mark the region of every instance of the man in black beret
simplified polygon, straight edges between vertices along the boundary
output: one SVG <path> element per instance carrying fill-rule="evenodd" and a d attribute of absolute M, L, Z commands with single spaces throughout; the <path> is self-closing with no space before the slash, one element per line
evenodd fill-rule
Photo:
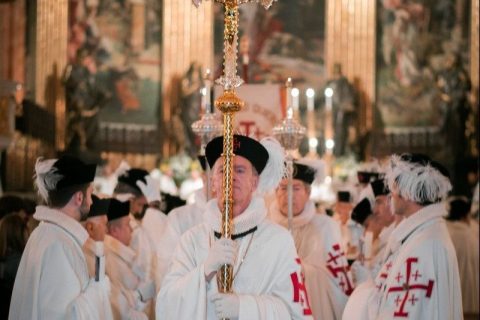
<path fill-rule="evenodd" d="M 90 210 L 92 187 L 96 166 L 86 164 L 76 158 L 65 156 L 59 159 L 37 160 L 35 167 L 35 184 L 42 199 L 47 205 L 37 207 L 34 218 L 42 222 L 30 236 L 18 270 L 13 292 L 9 319 L 111 319 L 111 313 L 108 295 L 108 283 L 104 280 L 96 281 L 90 278 L 82 247 L 88 238 L 88 233 L 79 222 L 86 219 Z"/>
<path fill-rule="evenodd" d="M 276 319 L 289 318 L 300 319 L 311 315 L 300 265 L 293 240 L 287 230 L 270 222 L 266 218 L 267 210 L 261 193 L 271 191 L 277 186 L 284 173 L 284 150 L 275 139 L 264 139 L 261 143 L 246 136 L 234 135 L 233 146 L 233 213 L 233 230 L 232 239 L 221 238 L 221 209 L 224 203 L 223 176 L 223 137 L 214 138 L 206 145 L 206 156 L 209 164 L 212 168 L 212 187 L 218 197 L 208 201 L 204 215 L 204 222 L 192 228 L 183 235 L 173 255 L 168 272 L 165 276 L 157 300 L 156 313 L 168 319 L 187 319 L 200 317 L 204 319 L 234 318 L 247 319 Z M 224 264 L 233 265 L 233 293 L 218 293 L 216 282 L 216 271 Z"/>
<path fill-rule="evenodd" d="M 348 265 L 341 243 L 342 239 L 339 224 L 325 213 L 317 214 L 314 203 L 310 200 L 311 186 L 316 176 L 317 172 L 310 162 L 304 162 L 300 160 L 294 162 L 292 188 L 293 192 L 292 199 L 293 217 L 291 231 L 305 275 L 306 285 L 314 319 L 340 319 L 349 294 L 353 291 L 353 284 Z M 269 208 L 268 218 L 288 229 L 288 179 L 284 178 L 280 183 L 275 192 L 276 198 Z"/>
<path fill-rule="evenodd" d="M 132 228 L 130 224 L 130 201 L 123 202 L 116 199 L 112 198 L 109 203 L 107 214 L 108 222 L 108 233 L 105 238 L 106 271 L 112 283 L 111 301 L 113 314 L 115 319 L 148 319 L 147 315 L 150 314 L 151 300 L 154 294 L 154 284 L 150 281 L 143 281 L 144 275 L 136 254 L 134 250 L 129 247 L 132 237 Z"/>
<path fill-rule="evenodd" d="M 107 231 L 107 214 L 109 203 L 109 199 L 102 199 L 93 194 L 92 195 L 92 204 L 87 219 L 83 224 L 89 235 L 89 237 L 83 247 L 89 271 L 90 277 L 99 277 L 104 275 L 104 246 L 103 242 Z M 103 265 L 101 270 L 96 266 L 100 261 L 102 261 Z M 99 272 L 103 273 L 100 276 Z"/>
<path fill-rule="evenodd" d="M 392 155 L 386 174 L 386 179 L 391 195 L 391 205 L 393 214 L 404 217 L 402 221 L 397 225 L 390 235 L 386 248 L 382 266 L 376 277 L 364 277 L 366 267 L 359 264 L 352 266 L 352 271 L 359 282 L 348 302 L 343 315 L 343 319 L 390 319 L 402 317 L 412 319 L 463 319 L 461 293 L 458 266 L 454 249 L 443 218 L 446 214 L 444 202 L 451 188 L 448 171 L 440 164 L 427 156 L 418 154 Z"/>

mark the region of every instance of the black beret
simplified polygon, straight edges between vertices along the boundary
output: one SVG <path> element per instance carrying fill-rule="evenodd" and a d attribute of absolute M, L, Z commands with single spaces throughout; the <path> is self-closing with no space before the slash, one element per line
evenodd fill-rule
<path fill-rule="evenodd" d="M 338 191 L 337 194 L 337 201 L 340 202 L 350 202 L 351 200 L 351 195 L 349 191 Z"/>
<path fill-rule="evenodd" d="M 110 201 L 108 208 L 107 217 L 109 222 L 110 221 L 115 220 L 123 217 L 129 215 L 130 209 L 130 202 L 128 201 L 122 202 L 114 198 L 113 197 Z"/>
<path fill-rule="evenodd" d="M 365 198 L 362 200 L 352 209 L 351 218 L 353 220 L 360 224 L 363 224 L 368 217 L 372 214 L 372 210 L 370 202 L 367 198 Z"/>
<path fill-rule="evenodd" d="M 361 171 L 357 171 L 357 176 L 359 183 L 367 184 L 374 180 L 378 179 L 379 175 L 379 173 L 377 172 Z"/>
<path fill-rule="evenodd" d="M 86 164 L 77 158 L 71 156 L 65 155 L 60 158 L 53 164 L 53 168 L 55 168 L 57 173 L 61 175 L 62 177 L 56 185 L 56 190 L 60 190 L 68 187 L 90 183 L 94 180 L 96 169 L 96 164 Z"/>
<path fill-rule="evenodd" d="M 101 199 L 97 197 L 98 196 L 92 194 L 92 203 L 88 216 L 89 218 L 92 217 L 104 215 L 108 215 L 107 214 L 109 207 L 110 200 L 108 199 Z"/>
<path fill-rule="evenodd" d="M 389 194 L 390 192 L 387 185 L 385 184 L 385 180 L 383 179 L 379 179 L 370 183 L 375 197 Z"/>
<path fill-rule="evenodd" d="M 140 192 L 141 192 L 141 189 L 136 185 L 137 181 L 141 181 L 145 183 L 146 183 L 146 179 L 145 177 L 149 175 L 148 171 L 138 168 L 132 168 L 125 172 L 125 173 L 118 177 L 118 182 L 126 184 Z"/>
<path fill-rule="evenodd" d="M 315 177 L 316 170 L 313 168 L 309 166 L 295 162 L 293 164 L 293 179 L 297 179 L 307 183 L 310 184 L 314 181 Z"/>
<path fill-rule="evenodd" d="M 240 135 L 234 135 L 233 140 L 233 153 L 236 155 L 241 156 L 249 160 L 256 169 L 260 175 L 267 163 L 269 156 L 268 152 L 262 144 L 255 140 L 246 136 Z M 217 159 L 223 155 L 223 136 L 219 136 L 211 140 L 206 147 L 206 157 L 210 166 L 212 168 Z"/>

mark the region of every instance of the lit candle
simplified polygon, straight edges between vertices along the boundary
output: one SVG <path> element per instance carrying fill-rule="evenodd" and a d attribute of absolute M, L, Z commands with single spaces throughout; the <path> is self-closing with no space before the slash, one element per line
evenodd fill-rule
<path fill-rule="evenodd" d="M 211 113 L 211 88 L 210 73 L 210 69 L 206 69 L 205 80 L 205 97 L 206 95 L 205 103 L 205 107 L 206 113 Z"/>
<path fill-rule="evenodd" d="M 205 113 L 209 113 L 209 105 L 208 107 L 206 100 L 207 102 L 206 94 L 207 96 L 207 91 L 206 87 L 204 87 L 200 89 L 201 99 L 201 108 Z"/>
<path fill-rule="evenodd" d="M 308 88 L 306 91 L 307 101 L 307 111 L 309 111 L 309 112 L 314 110 L 314 100 L 315 92 L 312 88 Z"/>
<path fill-rule="evenodd" d="M 326 104 L 326 109 L 328 110 L 332 110 L 332 103 L 333 89 L 329 87 L 328 86 L 325 90 Z"/>
<path fill-rule="evenodd" d="M 292 119 L 293 118 L 292 101 L 292 81 L 290 77 L 289 77 L 286 82 L 286 99 L 287 113 L 287 117 L 288 119 Z"/>
<path fill-rule="evenodd" d="M 293 102 L 292 101 L 293 107 L 294 114 L 296 114 L 297 116 L 299 109 L 299 89 L 297 88 L 293 88 L 291 91 L 292 98 Z"/>

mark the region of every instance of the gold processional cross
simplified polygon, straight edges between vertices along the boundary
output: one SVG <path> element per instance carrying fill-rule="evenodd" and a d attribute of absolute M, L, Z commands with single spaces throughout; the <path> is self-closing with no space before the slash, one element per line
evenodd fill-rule
<path fill-rule="evenodd" d="M 268 10 L 274 0 L 214 0 L 224 5 L 224 51 L 223 74 L 215 83 L 222 85 L 224 90 L 223 94 L 215 101 L 215 106 L 223 113 L 223 159 L 224 163 L 223 180 L 223 197 L 221 229 L 222 237 L 230 238 L 233 233 L 233 194 L 232 189 L 233 175 L 233 128 L 234 114 L 243 108 L 244 102 L 235 94 L 235 89 L 241 85 L 243 81 L 237 74 L 238 31 L 239 15 L 239 5 L 250 2 L 258 2 Z M 218 291 L 222 293 L 232 292 L 233 276 L 233 266 L 224 264 L 218 271 L 217 278 Z M 201 0 L 192 0 L 196 7 L 200 4 Z"/>

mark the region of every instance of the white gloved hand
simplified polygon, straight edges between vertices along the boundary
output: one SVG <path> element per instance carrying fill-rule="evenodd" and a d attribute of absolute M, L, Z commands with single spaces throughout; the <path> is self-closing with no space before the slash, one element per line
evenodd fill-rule
<path fill-rule="evenodd" d="M 144 312 L 138 311 L 133 309 L 129 309 L 127 316 L 127 319 L 130 320 L 148 320 L 148 318 Z"/>
<path fill-rule="evenodd" d="M 153 281 L 148 281 L 148 282 L 140 284 L 140 285 L 137 289 L 138 293 L 139 291 L 140 297 L 142 302 L 146 302 L 151 299 L 155 296 L 155 286 Z"/>
<path fill-rule="evenodd" d="M 214 304 L 215 308 L 215 312 L 218 319 L 231 319 L 238 318 L 239 314 L 240 300 L 238 295 L 231 293 L 227 294 L 221 293 L 215 293 L 210 299 L 213 304 Z"/>
<path fill-rule="evenodd" d="M 141 190 L 143 194 L 146 198 L 148 203 L 150 203 L 156 201 L 161 201 L 160 190 L 160 186 L 158 181 L 149 175 L 145 177 L 146 183 L 140 180 L 136 182 L 137 185 Z"/>
<path fill-rule="evenodd" d="M 235 242 L 230 239 L 222 238 L 219 240 L 214 242 L 212 246 L 204 263 L 205 276 L 208 278 L 215 272 L 224 264 L 228 264 L 233 266 L 235 261 L 237 250 L 237 246 Z"/>
<path fill-rule="evenodd" d="M 356 283 L 357 286 L 362 283 L 372 279 L 370 269 L 363 265 L 358 261 L 356 261 L 352 264 L 351 269 L 352 273 L 355 279 Z"/>

